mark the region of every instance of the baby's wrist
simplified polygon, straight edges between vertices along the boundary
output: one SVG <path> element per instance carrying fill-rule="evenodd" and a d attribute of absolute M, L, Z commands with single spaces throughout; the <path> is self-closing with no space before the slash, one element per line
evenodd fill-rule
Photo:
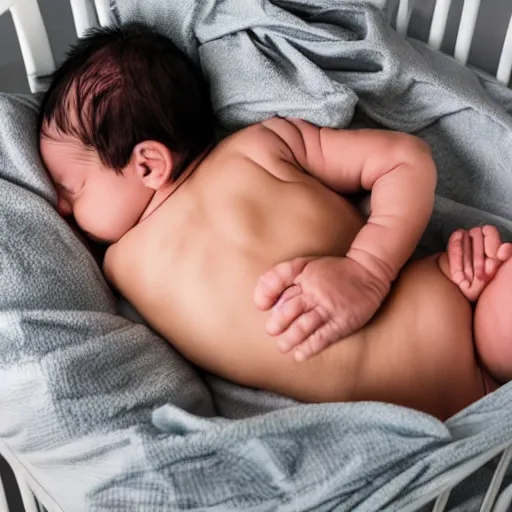
<path fill-rule="evenodd" d="M 351 259 L 360 265 L 366 270 L 384 286 L 389 289 L 391 285 L 398 273 L 393 267 L 382 259 L 366 251 L 359 249 L 351 248 L 346 255 L 347 258 Z"/>

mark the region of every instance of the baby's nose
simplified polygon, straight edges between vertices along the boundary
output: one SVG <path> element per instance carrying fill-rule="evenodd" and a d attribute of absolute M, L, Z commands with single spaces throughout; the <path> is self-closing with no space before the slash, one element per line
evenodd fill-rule
<path fill-rule="evenodd" d="M 72 214 L 72 207 L 69 201 L 59 196 L 58 200 L 57 209 L 59 213 L 61 216 L 66 217 Z"/>

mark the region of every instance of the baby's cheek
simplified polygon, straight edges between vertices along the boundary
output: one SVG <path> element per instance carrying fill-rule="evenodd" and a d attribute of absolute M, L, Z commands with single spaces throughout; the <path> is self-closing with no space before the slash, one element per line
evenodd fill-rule
<path fill-rule="evenodd" d="M 91 208 L 87 207 L 82 203 L 76 203 L 74 210 L 74 218 L 77 225 L 86 237 L 98 241 L 109 241 L 111 236 L 112 224 L 109 214 L 108 209 Z"/>
<path fill-rule="evenodd" d="M 95 193 L 80 197 L 74 205 L 74 216 L 81 229 L 85 231 L 87 235 L 97 240 L 108 242 L 116 242 L 137 224 L 151 198 L 144 190 L 133 190 L 118 184 L 117 191 L 110 187 L 105 187 Z"/>
<path fill-rule="evenodd" d="M 94 219 L 95 225 L 97 226 L 96 231 L 102 234 L 101 240 L 111 242 L 116 242 L 120 239 L 137 224 L 145 209 L 134 208 L 132 207 L 126 208 L 120 207 L 116 209 L 113 206 L 112 209 L 107 210 L 99 221 L 98 225 L 98 219 Z"/>

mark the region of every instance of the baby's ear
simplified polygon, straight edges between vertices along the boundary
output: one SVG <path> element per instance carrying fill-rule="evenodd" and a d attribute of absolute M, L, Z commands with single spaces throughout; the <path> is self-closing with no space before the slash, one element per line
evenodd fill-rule
<path fill-rule="evenodd" d="M 173 167 L 173 156 L 170 150 L 164 145 L 155 141 L 145 141 L 136 145 L 133 150 L 132 159 L 137 175 L 146 187 L 156 190 L 167 184 L 170 179 Z"/>

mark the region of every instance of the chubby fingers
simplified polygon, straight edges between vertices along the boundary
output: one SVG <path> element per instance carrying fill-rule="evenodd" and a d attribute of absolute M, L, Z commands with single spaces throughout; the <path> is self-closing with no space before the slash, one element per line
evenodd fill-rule
<path fill-rule="evenodd" d="M 486 225 L 481 228 L 484 239 L 484 243 L 485 253 L 486 257 L 496 259 L 498 250 L 502 244 L 501 237 L 496 227 L 491 225 Z"/>
<path fill-rule="evenodd" d="M 318 354 L 332 344 L 339 341 L 338 331 L 335 325 L 331 322 L 327 321 L 321 323 L 320 327 L 313 332 L 300 344 L 295 348 L 294 355 L 296 361 L 301 362 Z"/>
<path fill-rule="evenodd" d="M 464 257 L 465 251 L 469 237 L 466 231 L 462 230 L 456 230 L 450 237 L 448 244 L 448 257 L 452 282 L 458 285 L 465 285 L 469 286 L 470 283 L 467 279 L 465 271 L 465 261 Z"/>
<path fill-rule="evenodd" d="M 298 316 L 291 324 L 281 335 L 278 344 L 278 348 L 281 352 L 285 353 L 295 349 L 294 356 L 297 361 L 303 361 L 324 347 L 320 347 L 315 351 L 316 345 L 314 341 L 318 336 L 319 330 L 326 324 L 326 320 L 323 315 L 319 312 L 318 308 L 313 308 Z"/>
<path fill-rule="evenodd" d="M 502 263 L 509 260 L 512 256 L 512 244 L 510 243 L 503 243 L 499 248 L 497 252 L 497 259 Z"/>
<path fill-rule="evenodd" d="M 306 258 L 296 258 L 296 259 L 277 264 L 269 271 L 260 276 L 254 292 L 254 302 L 257 308 L 265 311 L 273 307 L 285 290 L 293 285 L 296 278 L 302 271 L 309 260 Z"/>
<path fill-rule="evenodd" d="M 291 287 L 287 288 L 273 307 L 272 307 L 270 316 L 266 323 L 266 330 L 269 335 L 274 336 L 278 335 L 285 331 L 292 323 L 298 317 L 305 312 L 305 307 L 300 286 L 296 285 L 292 285 Z"/>
<path fill-rule="evenodd" d="M 472 277 L 481 280 L 484 278 L 485 274 L 485 268 L 484 270 L 485 260 L 484 239 L 483 228 L 477 227 L 470 229 L 469 234 L 471 245 L 471 256 L 472 260 L 471 263 Z"/>

